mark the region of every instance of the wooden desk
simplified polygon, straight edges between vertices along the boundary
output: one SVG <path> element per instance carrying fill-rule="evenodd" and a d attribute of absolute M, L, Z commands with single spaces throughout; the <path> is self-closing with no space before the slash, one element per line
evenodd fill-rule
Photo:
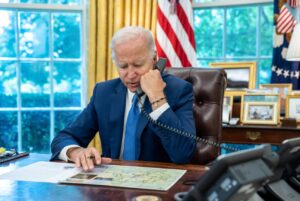
<path fill-rule="evenodd" d="M 236 125 L 238 126 L 223 125 L 222 134 L 222 140 L 221 138 L 222 143 L 248 144 L 254 144 L 269 143 L 275 145 L 279 145 L 283 140 L 291 138 L 300 137 L 300 128 L 288 127 L 274 126 L 270 126 Z"/>
<path fill-rule="evenodd" d="M 116 200 L 120 201 L 125 200 L 130 200 L 134 197 L 140 195 L 155 195 L 160 197 L 164 200 L 173 200 L 174 194 L 183 191 L 187 191 L 191 186 L 185 184 L 185 181 L 192 180 L 198 180 L 205 171 L 207 169 L 203 166 L 189 165 L 177 165 L 166 163 L 147 162 L 139 161 L 124 161 L 114 160 L 112 164 L 154 167 L 185 169 L 188 170 L 181 179 L 172 187 L 167 191 L 161 191 L 147 190 L 123 188 L 98 186 L 80 185 L 71 185 L 46 183 L 18 181 L 0 180 L 0 200 L 15 200 L 13 201 L 24 200 L 60 201 L 71 200 L 69 201 L 109 200 Z M 30 154 L 30 156 L 6 163 L 0 164 L 0 174 L 38 161 L 48 161 L 50 156 L 48 155 Z"/>

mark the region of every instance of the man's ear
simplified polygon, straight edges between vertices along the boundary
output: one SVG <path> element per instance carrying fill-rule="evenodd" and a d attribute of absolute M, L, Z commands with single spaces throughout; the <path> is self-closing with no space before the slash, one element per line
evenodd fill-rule
<path fill-rule="evenodd" d="M 158 58 L 158 56 L 156 50 L 154 52 L 153 59 L 155 63 L 157 62 Z"/>

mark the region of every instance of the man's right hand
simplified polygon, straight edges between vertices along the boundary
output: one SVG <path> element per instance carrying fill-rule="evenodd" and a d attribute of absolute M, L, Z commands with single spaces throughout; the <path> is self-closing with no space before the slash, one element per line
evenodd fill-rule
<path fill-rule="evenodd" d="M 93 169 L 95 165 L 97 165 L 109 163 L 113 160 L 110 158 L 101 157 L 98 151 L 93 147 L 86 148 L 78 147 L 73 147 L 75 148 L 71 148 L 67 151 L 67 155 L 70 160 L 76 164 L 76 167 L 82 167 L 84 171 L 89 171 Z"/>

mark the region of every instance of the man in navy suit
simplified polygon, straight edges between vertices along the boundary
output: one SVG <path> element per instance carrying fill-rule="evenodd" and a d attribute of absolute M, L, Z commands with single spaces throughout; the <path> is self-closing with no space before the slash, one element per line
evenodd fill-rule
<path fill-rule="evenodd" d="M 190 160 L 196 148 L 195 133 L 195 128 L 192 108 L 193 106 L 193 94 L 191 84 L 171 75 L 162 74 L 156 69 L 154 69 L 157 59 L 154 40 L 150 31 L 140 27 L 125 27 L 118 31 L 113 37 L 111 42 L 112 58 L 117 68 L 119 74 L 119 78 L 103 82 L 96 84 L 93 94 L 89 103 L 76 119 L 56 136 L 52 142 L 51 146 L 52 154 L 51 160 L 61 159 L 62 160 L 75 162 L 77 167 L 81 167 L 85 170 L 89 170 L 93 169 L 95 164 L 108 163 L 113 159 L 123 159 L 123 153 L 126 148 L 131 148 L 125 143 L 126 123 L 128 114 L 131 107 L 131 101 L 138 87 L 140 87 L 145 94 L 139 99 L 139 109 L 144 108 L 146 112 L 151 117 L 148 118 L 141 112 L 139 116 L 135 134 L 134 150 L 135 154 L 135 160 L 155 161 L 179 163 L 188 163 Z M 103 152 L 102 157 L 94 147 L 86 147 L 99 130 L 101 138 L 101 143 Z M 149 118 L 172 128 L 189 133 L 190 137 L 179 135 L 170 129 L 166 129 L 154 122 L 149 120 Z"/>

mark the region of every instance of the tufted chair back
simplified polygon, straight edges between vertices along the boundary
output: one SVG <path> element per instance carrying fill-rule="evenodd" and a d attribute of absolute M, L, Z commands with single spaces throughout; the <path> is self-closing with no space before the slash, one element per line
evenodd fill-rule
<path fill-rule="evenodd" d="M 220 143 L 221 138 L 222 124 L 222 111 L 223 105 L 224 91 L 226 87 L 226 75 L 225 71 L 221 69 L 201 68 L 196 68 L 193 67 L 189 68 L 172 68 L 166 69 L 167 73 L 174 75 L 185 80 L 189 82 L 193 85 L 194 97 L 194 101 L 193 110 L 194 114 L 197 137 L 214 142 Z M 217 146 L 213 146 L 206 143 L 201 142 L 197 142 L 197 147 L 191 163 L 196 164 L 206 164 L 211 161 L 215 159 L 219 154 L 220 150 Z"/>

